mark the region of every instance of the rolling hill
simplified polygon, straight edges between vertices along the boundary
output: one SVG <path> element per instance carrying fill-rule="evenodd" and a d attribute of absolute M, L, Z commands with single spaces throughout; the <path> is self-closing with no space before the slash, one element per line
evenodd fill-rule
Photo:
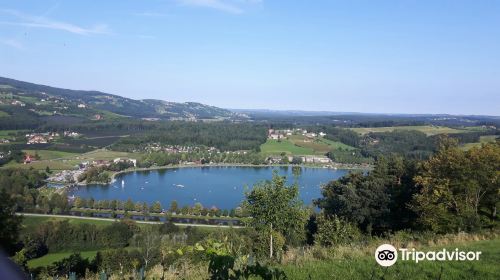
<path fill-rule="evenodd" d="M 194 102 L 178 103 L 152 99 L 137 100 L 98 91 L 72 90 L 42 85 L 0 77 L 0 118 L 24 111 L 30 116 L 45 116 L 54 115 L 77 116 L 88 118 L 92 118 L 98 115 L 109 117 L 125 117 L 155 119 L 193 120 L 204 119 L 240 119 L 246 116 L 220 108 Z"/>

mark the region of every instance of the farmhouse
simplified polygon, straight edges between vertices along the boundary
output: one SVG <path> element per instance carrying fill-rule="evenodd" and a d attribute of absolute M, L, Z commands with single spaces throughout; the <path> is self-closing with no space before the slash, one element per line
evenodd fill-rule
<path fill-rule="evenodd" d="M 30 136 L 28 139 L 27 144 L 43 144 L 48 143 L 49 139 L 41 135 L 33 135 L 35 136 Z"/>

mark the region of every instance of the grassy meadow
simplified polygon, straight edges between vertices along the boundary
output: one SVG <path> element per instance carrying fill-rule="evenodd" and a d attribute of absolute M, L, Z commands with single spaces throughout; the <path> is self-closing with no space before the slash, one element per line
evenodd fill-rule
<path fill-rule="evenodd" d="M 479 142 L 471 143 L 467 143 L 463 145 L 462 146 L 461 148 L 465 150 L 468 150 L 474 147 L 479 147 L 483 144 L 496 141 L 497 138 L 500 138 L 496 135 L 487 135 L 483 136 L 480 136 L 480 138 Z"/>
<path fill-rule="evenodd" d="M 28 267 L 32 269 L 33 268 L 41 267 L 50 265 L 56 262 L 68 257 L 75 252 L 59 252 L 57 253 L 50 253 L 39 258 L 33 259 L 28 261 Z M 94 250 L 95 251 L 84 251 L 80 252 L 80 253 L 82 257 L 90 260 L 94 259 L 98 251 Z"/>
<path fill-rule="evenodd" d="M 38 154 L 40 158 L 40 160 L 50 160 L 55 159 L 70 158 L 74 157 L 78 155 L 77 153 L 73 153 L 61 151 L 51 150 L 23 150 L 24 153 L 29 154 L 33 156 L 36 154 Z"/>
<path fill-rule="evenodd" d="M 277 266 L 284 271 L 290 280 L 329 279 L 395 279 L 472 279 L 500 279 L 500 238 L 491 240 L 469 241 L 447 243 L 437 246 L 416 247 L 417 250 L 426 251 L 447 249 L 452 251 L 456 248 L 462 251 L 481 251 L 482 253 L 479 261 L 422 261 L 417 264 L 411 261 L 401 261 L 399 258 L 395 265 L 385 268 L 377 264 L 373 256 L 374 248 L 361 248 L 341 247 L 331 249 L 330 252 L 319 251 L 305 253 L 301 257 L 300 253 L 286 261 L 288 263 Z"/>
<path fill-rule="evenodd" d="M 40 157 L 40 160 L 33 161 L 32 163 L 28 164 L 19 163 L 12 161 L 1 167 L 4 168 L 22 168 L 26 169 L 33 168 L 37 170 L 45 170 L 47 166 L 52 170 L 67 170 L 74 169 L 76 165 L 84 161 L 103 160 L 112 160 L 116 158 L 140 158 L 142 154 L 111 151 L 103 149 L 96 150 L 81 154 L 60 151 L 48 150 L 24 150 L 24 152 L 34 155 L 36 151 Z"/>
<path fill-rule="evenodd" d="M 261 152 L 266 155 L 278 155 L 284 153 L 288 155 L 324 155 L 330 151 L 336 149 L 353 150 L 355 148 L 337 141 L 333 141 L 323 138 L 319 137 L 312 139 L 308 139 L 307 137 L 300 135 L 293 135 L 279 141 L 278 140 L 268 139 L 265 143 L 261 145 Z"/>
<path fill-rule="evenodd" d="M 265 143 L 260 146 L 261 152 L 267 155 L 273 154 L 278 155 L 282 153 L 289 155 L 307 155 L 314 154 L 314 150 L 310 148 L 301 147 L 294 144 L 291 141 L 284 139 L 280 141 L 276 140 L 268 139 Z"/>
<path fill-rule="evenodd" d="M 428 125 L 424 126 L 406 126 L 384 127 L 350 128 L 352 130 L 362 135 L 373 132 L 388 132 L 396 130 L 415 130 L 420 131 L 428 135 L 428 136 L 440 134 L 447 134 L 460 133 L 474 131 L 478 131 L 481 129 L 477 127 L 470 128 L 458 129 L 440 126 L 433 126 Z"/>

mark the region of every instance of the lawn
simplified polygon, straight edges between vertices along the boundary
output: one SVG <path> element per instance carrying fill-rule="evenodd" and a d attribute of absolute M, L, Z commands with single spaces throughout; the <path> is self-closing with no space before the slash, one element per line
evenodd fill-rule
<path fill-rule="evenodd" d="M 67 170 L 74 169 L 77 162 L 73 161 L 65 160 L 39 160 L 41 161 L 36 161 L 29 164 L 18 163 L 14 161 L 11 161 L 0 168 L 19 168 L 26 169 L 33 168 L 37 170 L 45 170 L 47 166 L 52 170 Z"/>
<path fill-rule="evenodd" d="M 310 139 L 304 136 L 300 135 L 293 135 L 288 138 L 290 142 L 291 142 L 296 145 L 301 147 L 313 150 L 313 154 L 323 155 L 330 151 L 332 149 L 329 144 L 320 141 L 319 138 Z"/>
<path fill-rule="evenodd" d="M 28 233 L 34 231 L 39 224 L 45 223 L 49 221 L 55 221 L 68 220 L 70 224 L 92 224 L 98 226 L 109 225 L 114 220 L 89 220 L 73 218 L 46 217 L 32 216 L 24 216 L 22 223 L 22 233 Z"/>
<path fill-rule="evenodd" d="M 261 152 L 267 155 L 271 154 L 278 155 L 282 153 L 289 155 L 324 155 L 332 150 L 341 148 L 347 150 L 354 150 L 355 148 L 337 141 L 332 141 L 321 137 L 317 137 L 313 139 L 310 139 L 302 135 L 292 135 L 280 141 L 269 139 L 265 143 L 261 145 Z"/>
<path fill-rule="evenodd" d="M 351 150 L 355 150 L 356 148 L 345 144 L 341 142 L 337 141 L 333 141 L 325 138 L 320 138 L 319 141 L 329 145 L 331 149 L 336 149 Z"/>
<path fill-rule="evenodd" d="M 17 163 L 12 161 L 1 167 L 4 168 L 21 168 L 28 169 L 32 167 L 38 170 L 44 170 L 47 166 L 52 170 L 67 170 L 74 169 L 76 165 L 84 161 L 103 160 L 112 160 L 116 158 L 140 158 L 142 154 L 111 151 L 100 149 L 81 154 L 49 150 L 36 150 L 41 157 L 42 158 L 29 164 Z M 24 150 L 34 154 L 35 150 Z"/>
<path fill-rule="evenodd" d="M 57 261 L 59 261 L 70 256 L 74 252 L 60 252 L 56 253 L 50 253 L 39 258 L 33 259 L 29 261 L 28 262 L 28 267 L 31 268 L 41 267 L 50 265 Z M 96 250 L 94 251 L 84 251 L 80 252 L 82 258 L 85 258 L 90 260 L 94 259 L 98 251 Z"/>
<path fill-rule="evenodd" d="M 372 132 L 388 132 L 396 130 L 396 129 L 401 130 L 415 130 L 420 131 L 428 135 L 428 136 L 440 134 L 449 134 L 466 132 L 471 131 L 478 131 L 482 130 L 478 127 L 473 127 L 461 129 L 456 129 L 447 127 L 439 126 L 397 126 L 395 127 L 379 127 L 357 128 L 350 128 L 350 129 L 363 135 Z"/>
<path fill-rule="evenodd" d="M 82 154 L 78 156 L 78 159 L 89 160 L 98 160 L 96 159 L 105 160 L 112 160 L 116 158 L 137 158 L 141 156 L 140 154 L 123 152 L 113 151 L 103 149 L 100 149 Z"/>
<path fill-rule="evenodd" d="M 464 150 L 468 150 L 474 147 L 480 147 L 482 144 L 491 142 L 495 142 L 497 138 L 500 138 L 496 135 L 487 135 L 483 136 L 480 136 L 480 138 L 479 142 L 470 143 L 466 143 L 460 147 Z"/>
<path fill-rule="evenodd" d="M 0 136 L 5 137 L 5 136 L 9 136 L 9 134 L 16 134 L 20 132 L 26 132 L 26 130 L 0 130 Z"/>
<path fill-rule="evenodd" d="M 271 154 L 278 155 L 282 153 L 289 155 L 310 155 L 315 154 L 314 150 L 310 148 L 301 147 L 293 144 L 293 143 L 287 140 L 281 140 L 281 141 L 269 139 L 265 142 L 267 143 L 262 144 L 260 148 L 262 153 L 267 155 Z"/>
<path fill-rule="evenodd" d="M 62 158 L 68 158 L 76 156 L 80 154 L 74 153 L 60 151 L 48 150 L 24 150 L 22 151 L 31 155 L 35 155 L 36 153 L 40 156 L 40 160 L 48 160 Z"/>
<path fill-rule="evenodd" d="M 296 264 L 289 264 L 281 266 L 290 280 L 329 279 L 443 279 L 500 279 L 500 239 L 469 242 L 464 244 L 455 244 L 455 246 L 444 246 L 451 251 L 457 248 L 462 251 L 481 251 L 482 253 L 479 261 L 444 261 L 440 262 L 424 261 L 417 263 L 398 260 L 395 265 L 387 268 L 382 267 L 377 264 L 373 256 L 369 255 L 357 257 L 344 258 L 328 260 L 311 260 L 304 263 Z M 443 247 L 418 249 L 424 251 L 434 250 L 438 251 L 443 249 Z"/>

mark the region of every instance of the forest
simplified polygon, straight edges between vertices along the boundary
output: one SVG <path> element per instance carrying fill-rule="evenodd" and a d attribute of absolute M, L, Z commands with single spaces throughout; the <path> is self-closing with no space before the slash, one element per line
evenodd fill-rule
<path fill-rule="evenodd" d="M 43 175 L 33 171 L 26 171 L 21 174 L 4 173 L 5 183 L 18 187 L 1 189 L 1 241 L 16 263 L 42 278 L 73 274 L 77 277 L 109 277 L 116 275 L 171 279 L 175 275 L 189 279 L 246 279 L 252 275 L 264 279 L 294 279 L 287 271 L 290 254 L 296 254 L 299 249 L 315 252 L 311 258 L 319 260 L 333 258 L 331 248 L 366 246 L 385 238 L 393 239 L 403 237 L 428 242 L 456 234 L 468 234 L 490 239 L 498 234 L 498 221 L 497 210 L 499 200 L 500 143 L 491 143 L 465 151 L 459 148 L 457 139 L 445 138 L 438 143 L 436 152 L 424 160 L 395 155 L 377 157 L 374 169 L 366 173 L 353 172 L 324 186 L 322 196 L 314 202 L 320 211 L 305 207 L 298 197 L 298 185 L 285 185 L 285 180 L 276 174 L 271 181 L 261 182 L 248 191 L 241 206 L 245 229 L 215 230 L 208 234 L 200 234 L 190 227 L 181 229 L 168 222 L 154 226 L 139 226 L 128 220 L 106 226 L 89 227 L 53 221 L 27 233 L 20 233 L 21 217 L 12 214 L 26 201 L 25 195 L 36 190 Z M 46 267 L 31 269 L 27 266 L 29 260 L 43 254 L 69 249 L 75 252 L 84 248 L 92 248 L 100 252 L 90 261 L 77 253 Z M 66 200 L 50 198 L 48 205 L 56 205 Z M 34 202 L 35 208 L 42 207 L 41 199 Z M 487 272 L 481 272 L 485 279 L 489 277 Z M 119 256 L 121 262 L 112 261 Z"/>

